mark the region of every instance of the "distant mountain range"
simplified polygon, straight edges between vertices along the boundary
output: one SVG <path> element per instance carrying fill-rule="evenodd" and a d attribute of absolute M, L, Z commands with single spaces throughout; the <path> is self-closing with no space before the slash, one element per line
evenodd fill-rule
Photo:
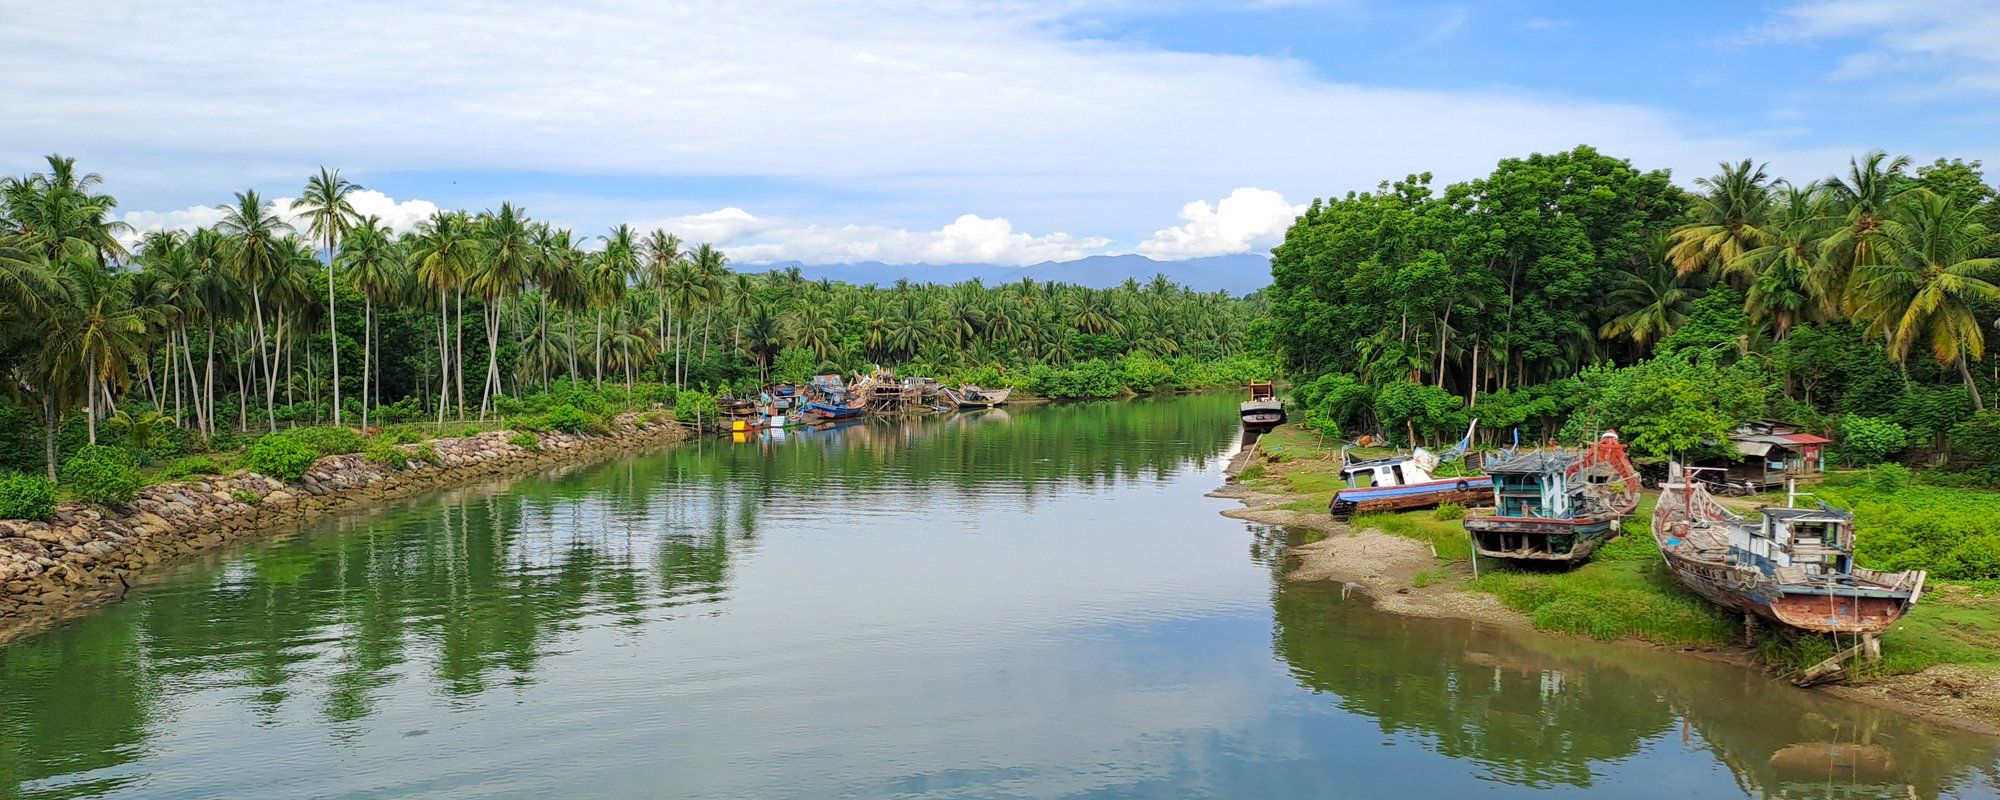
<path fill-rule="evenodd" d="M 1106 288 L 1119 284 L 1129 278 L 1144 282 L 1161 273 L 1173 281 L 1203 292 L 1223 290 L 1239 296 L 1269 285 L 1271 279 L 1268 255 L 1252 253 L 1160 262 L 1137 254 L 1092 256 L 1069 262 L 1045 262 L 1019 268 L 989 264 L 914 264 L 892 265 L 873 261 L 851 264 L 808 265 L 796 262 L 739 266 L 738 270 L 750 272 L 773 271 L 796 267 L 810 280 L 829 279 L 851 283 L 887 285 L 904 278 L 912 282 L 955 283 L 977 278 L 990 286 L 1028 278 Z"/>

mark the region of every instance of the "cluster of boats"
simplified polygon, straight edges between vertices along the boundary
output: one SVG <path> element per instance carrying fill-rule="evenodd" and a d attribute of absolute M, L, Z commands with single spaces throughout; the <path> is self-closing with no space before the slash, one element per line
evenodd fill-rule
<path fill-rule="evenodd" d="M 1854 516 L 1821 503 L 1813 508 L 1797 508 L 1795 495 L 1784 507 L 1767 505 L 1739 512 L 1717 501 L 1692 468 L 1670 463 L 1650 525 L 1667 567 L 1682 585 L 1717 605 L 1788 629 L 1855 637 L 1855 651 L 1871 657 L 1879 653 L 1875 636 L 1887 630 L 1922 597 L 1926 574 L 1922 571 L 1883 572 L 1854 564 Z M 1340 470 L 1344 485 L 1331 500 L 1329 512 L 1336 517 L 1458 504 L 1474 510 L 1463 521 L 1477 556 L 1526 564 L 1573 565 L 1587 561 L 1600 545 L 1621 534 L 1622 524 L 1639 506 L 1642 483 L 1615 431 L 1608 431 L 1586 448 L 1504 452 L 1484 460 L 1476 474 L 1440 476 L 1443 464 L 1467 449 L 1472 433 L 1444 458 L 1418 447 L 1404 455 L 1348 463 Z M 1245 429 L 1267 429 L 1283 420 L 1282 407 L 1265 384 L 1252 384 L 1250 401 L 1242 405 Z M 1276 402 L 1277 418 L 1268 416 L 1271 404 Z"/>
<path fill-rule="evenodd" d="M 850 381 L 838 374 L 815 375 L 806 385 L 780 384 L 765 387 L 753 397 L 724 396 L 717 404 L 733 428 L 775 428 L 853 419 L 871 415 L 991 408 L 1007 403 L 1012 389 L 990 390 L 972 384 L 948 388 L 935 379 L 914 377 L 899 379 L 883 370 Z"/>
<path fill-rule="evenodd" d="M 1923 571 L 1880 572 L 1853 564 L 1854 518 L 1850 513 L 1821 504 L 1815 508 L 1763 506 L 1742 514 L 1718 502 L 1690 472 L 1672 464 L 1650 524 L 1668 567 L 1680 583 L 1717 605 L 1795 630 L 1868 637 L 1867 647 L 1921 598 L 1925 577 Z M 1640 480 L 1615 432 L 1607 432 L 1588 448 L 1504 454 L 1485 463 L 1481 476 L 1436 478 L 1437 459 L 1420 448 L 1405 456 L 1350 463 L 1342 471 L 1346 486 L 1335 494 L 1329 510 L 1336 518 L 1367 512 L 1432 507 L 1449 502 L 1482 509 L 1463 520 L 1474 550 L 1480 557 L 1540 564 L 1579 564 L 1618 532 L 1640 503 Z"/>

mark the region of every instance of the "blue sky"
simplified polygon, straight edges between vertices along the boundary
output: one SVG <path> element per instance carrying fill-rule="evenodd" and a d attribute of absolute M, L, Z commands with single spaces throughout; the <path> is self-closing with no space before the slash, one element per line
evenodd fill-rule
<path fill-rule="evenodd" d="M 1423 2 L 1276 0 L 1239 4 L 1152 0 L 1094 3 L 1042 0 L 666 5 L 627 0 L 573 3 L 302 3 L 278 7 L 242 0 L 190 5 L 107 1 L 29 5 L 0 20 L 0 169 L 22 173 L 59 151 L 104 174 L 136 227 L 201 225 L 239 188 L 287 197 L 318 164 L 333 165 L 372 190 L 365 209 L 407 226 L 437 207 L 487 209 L 506 199 L 588 235 L 625 222 L 724 245 L 735 260 L 1037 263 L 1119 251 L 1175 258 L 1268 249 L 1300 204 L 1425 169 L 1451 181 L 1482 174 L 1499 158 L 1587 143 L 1689 182 L 1723 159 L 1761 158 L 1783 176 L 1821 177 L 1872 146 L 1913 155 L 2000 159 L 2000 2 L 1986 0 L 1784 0 L 1762 3 Z"/>

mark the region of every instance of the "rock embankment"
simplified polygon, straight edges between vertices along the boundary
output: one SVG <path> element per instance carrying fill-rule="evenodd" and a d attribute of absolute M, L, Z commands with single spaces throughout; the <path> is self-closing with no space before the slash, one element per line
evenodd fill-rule
<path fill-rule="evenodd" d="M 65 503 L 50 523 L 0 519 L 0 642 L 40 629 L 66 615 L 120 597 L 150 568 L 256 532 L 297 525 L 332 513 L 475 478 L 560 462 L 576 461 L 598 453 L 689 438 L 690 431 L 660 415 L 625 415 L 615 419 L 603 435 L 579 435 L 556 432 L 537 433 L 538 449 L 512 444 L 508 430 L 425 442 L 436 458 L 416 459 L 417 447 L 404 446 L 414 456 L 404 468 L 372 462 L 357 454 L 322 457 L 296 484 L 248 472 L 145 487 L 132 503 L 107 509 Z"/>

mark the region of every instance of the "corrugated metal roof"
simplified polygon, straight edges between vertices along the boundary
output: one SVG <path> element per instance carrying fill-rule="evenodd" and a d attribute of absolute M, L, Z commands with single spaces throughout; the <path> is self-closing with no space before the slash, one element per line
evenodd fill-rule
<path fill-rule="evenodd" d="M 1822 444 L 1831 443 L 1832 440 L 1827 438 L 1810 434 L 1800 433 L 1779 434 L 1779 436 L 1787 441 L 1802 444 Z"/>
<path fill-rule="evenodd" d="M 1524 453 L 1507 460 L 1487 462 L 1483 469 L 1488 473 L 1508 472 L 1513 473 L 1544 473 L 1566 469 L 1578 459 L 1578 453 L 1566 451 Z"/>

